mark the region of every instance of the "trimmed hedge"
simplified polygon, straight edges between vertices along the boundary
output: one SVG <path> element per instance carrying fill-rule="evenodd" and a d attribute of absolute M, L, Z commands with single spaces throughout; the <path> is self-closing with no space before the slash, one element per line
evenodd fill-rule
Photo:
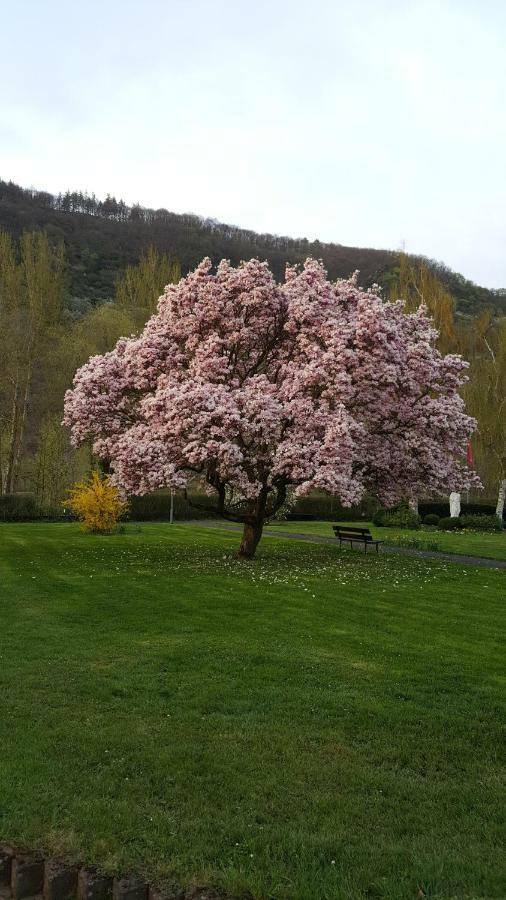
<path fill-rule="evenodd" d="M 294 507 L 287 516 L 287 520 L 307 520 L 350 521 L 362 519 L 371 519 L 378 507 L 378 503 L 373 498 L 365 497 L 359 505 L 351 507 L 343 507 L 338 499 L 330 495 L 308 495 L 297 499 Z"/>
<path fill-rule="evenodd" d="M 378 504 L 373 498 L 367 497 L 358 505 L 353 507 L 343 507 L 337 498 L 327 495 L 310 495 L 297 499 L 295 506 L 287 516 L 288 520 L 321 520 L 334 521 L 373 520 L 375 525 L 400 527 L 415 529 L 419 527 L 420 517 L 407 507 L 402 506 L 392 510 L 378 509 Z M 63 509 L 47 509 L 40 506 L 32 493 L 0 495 L 0 521 L 71 520 L 72 516 Z M 129 521 L 168 521 L 170 517 L 170 492 L 158 492 L 130 499 L 130 511 L 128 517 Z M 459 526 L 489 531 L 501 531 L 501 525 L 495 514 L 495 506 L 463 503 Z M 174 521 L 213 518 L 212 513 L 192 507 L 189 501 L 181 494 L 174 494 Z M 449 520 L 449 506 L 443 503 L 421 503 L 419 507 L 424 525 L 441 525 L 438 510 L 447 512 L 441 518 L 445 521 Z M 204 494 L 193 494 L 189 498 L 194 502 L 206 505 L 211 500 Z M 458 526 L 450 525 L 452 529 Z"/>
<path fill-rule="evenodd" d="M 23 521 L 41 518 L 42 514 L 35 497 L 29 494 L 13 494 L 9 495 L 0 495 L 0 521 Z"/>
<path fill-rule="evenodd" d="M 419 504 L 419 512 L 423 519 L 428 514 L 435 514 L 441 517 L 450 517 L 449 502 L 439 501 L 421 501 Z M 461 515 L 471 515 L 475 514 L 482 515 L 495 515 L 495 511 L 496 507 L 494 503 L 467 503 L 463 502 L 461 505 Z M 506 521 L 506 507 L 503 517 Z"/>
<path fill-rule="evenodd" d="M 462 527 L 467 528 L 490 532 L 503 531 L 503 525 L 496 515 L 476 515 L 464 515 L 460 516 L 460 520 Z"/>
<path fill-rule="evenodd" d="M 407 506 L 400 506 L 395 508 L 379 510 L 375 515 L 372 522 L 377 526 L 382 527 L 397 527 L 415 530 L 420 527 L 420 516 Z"/>
<path fill-rule="evenodd" d="M 434 513 L 430 513 L 425 515 L 423 519 L 423 524 L 430 526 L 437 526 L 440 520 L 440 516 Z"/>
<path fill-rule="evenodd" d="M 51 521 L 66 521 L 75 519 L 70 510 L 66 510 L 62 507 L 52 508 L 43 507 L 39 505 L 35 496 L 31 494 L 20 494 L 0 495 L 0 521 L 6 521 L 10 522 L 21 521 L 38 521 L 42 520 Z"/>
<path fill-rule="evenodd" d="M 51 520 L 55 521 L 70 520 L 74 518 L 71 513 L 63 509 L 45 509 L 38 504 L 34 495 L 26 494 L 0 495 L 0 521 L 28 521 Z M 168 521 L 170 517 L 170 493 L 157 493 L 129 499 L 129 512 L 126 518 L 131 521 Z M 182 495 L 174 495 L 174 519 L 179 520 L 208 518 L 212 517 L 210 513 L 192 508 L 189 502 Z M 210 500 L 204 495 L 195 495 L 191 498 L 196 502 L 206 503 Z"/>
<path fill-rule="evenodd" d="M 160 493 L 142 495 L 129 498 L 129 507 L 128 520 L 133 521 L 170 521 L 170 493 Z M 214 518 L 212 513 L 192 507 L 188 499 L 180 494 L 174 494 L 174 521 L 182 521 L 192 519 L 205 519 Z M 189 495 L 192 502 L 203 505 L 211 504 L 212 500 L 204 494 Z"/>
<path fill-rule="evenodd" d="M 378 504 L 366 498 L 358 507 L 344 508 L 336 498 L 326 495 L 300 497 L 287 518 L 297 520 L 349 520 L 371 518 Z M 34 495 L 29 494 L 0 495 L 0 521 L 34 521 L 43 519 L 56 520 L 73 518 L 62 509 L 44 509 L 39 506 Z M 170 495 L 168 491 L 130 497 L 127 519 L 131 521 L 170 521 Z M 182 494 L 174 494 L 174 521 L 213 518 L 213 514 L 205 510 L 196 509 Z M 190 494 L 190 500 L 195 503 L 205 505 L 213 502 L 206 494 Z"/>
<path fill-rule="evenodd" d="M 444 517 L 440 519 L 438 526 L 440 530 L 472 529 L 490 532 L 503 531 L 503 526 L 497 516 L 493 515 L 464 515 L 459 517 Z"/>
<path fill-rule="evenodd" d="M 440 530 L 456 530 L 462 528 L 461 520 L 460 517 L 452 517 L 448 516 L 446 517 L 442 517 L 439 521 L 438 526 Z"/>

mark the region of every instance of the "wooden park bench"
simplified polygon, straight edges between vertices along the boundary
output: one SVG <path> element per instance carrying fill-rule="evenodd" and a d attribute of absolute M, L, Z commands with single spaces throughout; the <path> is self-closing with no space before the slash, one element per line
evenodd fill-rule
<path fill-rule="evenodd" d="M 360 543 L 364 545 L 364 551 L 366 554 L 368 545 L 375 545 L 377 554 L 379 551 L 379 546 L 383 541 L 375 539 L 368 528 L 364 528 L 341 525 L 332 525 L 335 536 L 339 541 L 340 549 L 343 542 L 349 542 L 352 548 L 354 543 Z"/>

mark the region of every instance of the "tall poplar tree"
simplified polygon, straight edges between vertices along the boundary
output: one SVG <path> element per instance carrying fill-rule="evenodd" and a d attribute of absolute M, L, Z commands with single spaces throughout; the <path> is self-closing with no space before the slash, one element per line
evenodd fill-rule
<path fill-rule="evenodd" d="M 464 349 L 471 362 L 470 380 L 465 390 L 466 399 L 469 410 L 477 419 L 478 427 L 476 439 L 478 451 L 484 460 L 487 471 L 487 482 L 495 485 L 497 493 L 496 514 L 502 520 L 506 498 L 506 320 L 493 318 L 488 311 L 468 325 L 466 332 L 468 346 Z"/>
<path fill-rule="evenodd" d="M 5 494 L 15 490 L 30 404 L 32 399 L 35 372 L 41 367 L 43 358 L 61 320 L 65 280 L 65 264 L 63 244 L 53 248 L 44 232 L 23 232 L 20 241 L 18 259 L 10 237 L 5 234 L 0 235 L 0 326 L 3 337 L 1 357 L 2 366 L 0 419 L 2 430 L 2 489 Z"/>
<path fill-rule="evenodd" d="M 422 305 L 426 306 L 438 332 L 436 345 L 442 353 L 455 352 L 456 348 L 457 338 L 454 315 L 455 303 L 451 295 L 435 273 L 424 263 L 414 264 L 405 253 L 400 255 L 395 277 L 390 285 L 388 299 L 392 301 L 400 299 L 404 300 L 408 312 L 414 311 Z"/>
<path fill-rule="evenodd" d="M 175 284 L 179 281 L 181 274 L 179 263 L 170 260 L 166 254 L 160 254 L 154 247 L 150 247 L 141 259 L 138 265 L 128 267 L 116 283 L 115 301 L 118 306 L 128 311 L 138 329 L 142 328 L 150 316 L 155 313 L 158 298 L 162 293 L 166 285 Z"/>

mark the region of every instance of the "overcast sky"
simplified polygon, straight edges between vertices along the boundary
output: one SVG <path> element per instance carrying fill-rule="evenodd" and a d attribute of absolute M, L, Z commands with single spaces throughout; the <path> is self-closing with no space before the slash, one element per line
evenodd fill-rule
<path fill-rule="evenodd" d="M 0 178 L 54 192 L 79 189 L 176 211 L 189 211 L 257 230 L 356 245 L 407 250 L 439 259 L 480 284 L 506 288 L 506 0 L 303 0 L 87 0 L 77 3 L 66 0 L 0 0 Z"/>

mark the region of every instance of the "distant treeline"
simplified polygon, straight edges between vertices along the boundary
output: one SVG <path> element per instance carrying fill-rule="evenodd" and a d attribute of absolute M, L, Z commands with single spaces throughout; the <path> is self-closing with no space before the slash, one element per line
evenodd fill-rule
<path fill-rule="evenodd" d="M 343 245 L 258 233 L 191 214 L 177 214 L 163 208 L 155 210 L 136 205 L 130 206 L 110 195 L 102 201 L 91 194 L 75 191 L 54 195 L 44 191 L 28 189 L 0 180 L 0 226 L 18 240 L 24 230 L 44 229 L 53 242 L 64 242 L 69 268 L 69 290 L 77 313 L 83 313 L 87 306 L 114 297 L 115 282 L 127 267 L 136 264 L 150 246 L 179 262 L 183 274 L 190 270 L 205 256 L 210 256 L 214 263 L 226 257 L 236 264 L 241 260 L 256 257 L 267 260 L 278 278 L 282 278 L 287 262 L 302 262 L 308 255 L 322 259 L 331 278 L 346 277 L 358 268 L 363 286 L 377 283 L 388 289 L 398 270 L 398 254 L 392 251 L 349 247 Z M 474 316 L 487 308 L 506 315 L 506 290 L 490 290 L 477 285 L 440 263 L 426 261 L 454 298 L 459 312 Z M 411 257 L 414 263 L 421 257 Z"/>

